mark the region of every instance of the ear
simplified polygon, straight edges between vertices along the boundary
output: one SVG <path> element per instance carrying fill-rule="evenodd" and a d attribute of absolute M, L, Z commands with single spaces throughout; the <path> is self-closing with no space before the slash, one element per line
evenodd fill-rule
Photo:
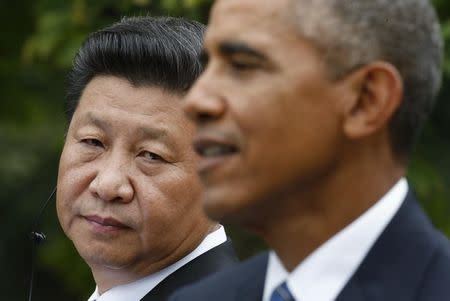
<path fill-rule="evenodd" d="M 382 129 L 387 127 L 392 117 L 400 105 L 403 97 L 403 82 L 399 73 L 395 67 L 388 63 L 384 62 L 374 62 L 363 67 L 353 72 L 347 79 L 350 81 L 355 93 L 353 98 L 346 105 L 343 127 L 345 135 L 350 139 L 356 139 L 369 136 L 374 133 Z"/>

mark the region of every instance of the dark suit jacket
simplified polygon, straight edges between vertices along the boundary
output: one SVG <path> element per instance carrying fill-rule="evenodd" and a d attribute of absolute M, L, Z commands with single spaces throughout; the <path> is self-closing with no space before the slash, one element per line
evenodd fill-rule
<path fill-rule="evenodd" d="M 338 296 L 337 301 L 450 301 L 450 243 L 444 236 L 433 227 L 416 201 L 412 193 L 408 193 L 406 200 L 392 220 L 375 243 L 355 273 Z M 223 301 L 241 300 L 250 301 L 261 301 L 264 285 L 268 257 L 267 252 L 244 262 L 227 271 L 216 274 L 194 285 L 181 289 L 169 300 L 174 301 L 206 300 Z"/>
<path fill-rule="evenodd" d="M 194 259 L 171 274 L 161 282 L 145 296 L 140 301 L 166 301 L 170 295 L 178 288 L 195 282 L 213 273 L 229 268 L 238 262 L 230 240 L 208 251 Z"/>

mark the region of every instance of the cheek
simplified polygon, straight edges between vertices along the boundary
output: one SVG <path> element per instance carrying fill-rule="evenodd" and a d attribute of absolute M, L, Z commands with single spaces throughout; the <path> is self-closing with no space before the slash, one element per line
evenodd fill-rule
<path fill-rule="evenodd" d="M 78 205 L 80 198 L 88 189 L 90 182 L 94 179 L 95 175 L 92 168 L 89 164 L 84 165 L 78 164 L 70 152 L 65 149 L 62 154 L 61 157 L 58 174 L 56 204 L 58 217 L 64 229 L 65 228 L 69 227 L 72 217 L 77 214 L 76 209 Z"/>
<path fill-rule="evenodd" d="M 56 205 L 57 215 L 64 232 L 68 235 L 69 226 L 71 218 L 73 215 L 73 198 L 71 188 L 73 186 L 67 183 L 64 178 L 64 173 L 62 173 L 60 168 L 58 179 L 56 199 Z"/>
<path fill-rule="evenodd" d="M 321 96 L 317 92 L 306 89 L 294 90 L 288 88 L 277 90 L 265 89 L 265 94 L 263 98 L 258 98 L 256 94 L 262 95 L 261 90 L 257 93 L 248 96 L 258 102 L 251 109 L 249 105 L 235 104 L 242 113 L 239 117 L 239 128 L 246 144 L 246 148 L 243 154 L 246 158 L 246 168 L 249 175 L 249 180 L 259 178 L 265 185 L 277 178 L 285 178 L 291 173 L 298 173 L 298 169 L 306 172 L 312 166 L 324 164 L 329 161 L 336 146 L 339 126 L 338 120 L 327 101 L 333 101 L 332 97 L 324 92 Z"/>
<path fill-rule="evenodd" d="M 238 93 L 230 95 L 227 98 L 230 104 L 230 111 L 231 119 L 235 122 L 241 133 L 246 139 L 258 134 L 260 132 L 264 132 L 268 131 L 273 132 L 278 131 L 282 125 L 280 124 L 286 117 L 286 111 L 290 114 L 290 109 L 286 110 L 282 105 L 280 99 L 285 97 L 280 89 L 274 89 L 270 83 L 263 84 L 262 81 L 257 83 L 251 84 L 246 87 L 239 89 Z M 230 91 L 232 93 L 237 89 L 234 89 Z"/>
<path fill-rule="evenodd" d="M 178 166 L 172 166 L 170 170 L 161 177 L 157 178 L 155 182 L 163 193 L 176 202 L 183 206 L 180 207 L 196 205 L 194 204 L 199 202 L 202 192 L 200 179 L 196 171 L 196 160 L 191 160 L 188 162 L 184 162 Z"/>
<path fill-rule="evenodd" d="M 200 200 L 201 194 L 201 187 L 196 175 L 192 175 L 175 173 L 166 173 L 162 175 L 152 177 L 152 183 L 145 182 L 145 189 L 142 194 L 141 202 L 140 206 L 143 213 L 143 220 L 148 221 L 147 226 L 147 231 L 156 232 L 162 232 L 161 234 L 166 235 L 171 230 L 175 230 L 175 235 L 179 234 L 180 230 L 187 226 L 190 222 L 196 223 L 197 221 L 191 216 L 201 211 L 201 204 Z"/>
<path fill-rule="evenodd" d="M 67 191 L 71 191 L 76 194 L 78 194 L 85 190 L 89 185 L 91 181 L 95 178 L 98 164 L 92 154 L 87 153 L 75 145 L 71 144 L 64 148 L 61 156 L 58 175 L 58 185 L 62 185 Z"/>

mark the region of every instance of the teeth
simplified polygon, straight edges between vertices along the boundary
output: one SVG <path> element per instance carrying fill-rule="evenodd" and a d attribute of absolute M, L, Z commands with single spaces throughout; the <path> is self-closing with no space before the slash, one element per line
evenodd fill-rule
<path fill-rule="evenodd" d="M 202 154 L 205 156 L 218 156 L 223 154 L 226 152 L 226 148 L 225 148 L 221 146 L 212 146 L 205 148 L 202 152 Z"/>
<path fill-rule="evenodd" d="M 194 148 L 197 153 L 201 156 L 206 157 L 216 157 L 230 155 L 235 153 L 239 151 L 238 150 L 234 145 L 230 145 L 219 143 L 215 143 L 208 141 L 200 141 L 196 143 L 194 143 Z"/>

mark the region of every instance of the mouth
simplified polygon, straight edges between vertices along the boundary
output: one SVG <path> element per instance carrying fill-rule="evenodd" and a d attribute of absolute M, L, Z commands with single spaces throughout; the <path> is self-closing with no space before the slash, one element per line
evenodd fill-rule
<path fill-rule="evenodd" d="M 201 138 L 195 140 L 193 145 L 194 149 L 197 153 L 199 155 L 203 158 L 210 158 L 230 156 L 235 154 L 239 152 L 239 150 L 237 146 L 227 142 L 218 140 L 214 140 L 210 138 L 204 139 L 206 138 Z"/>
<path fill-rule="evenodd" d="M 202 136 L 197 136 L 194 140 L 193 147 L 195 151 L 201 158 L 199 165 L 198 170 L 200 174 L 204 174 L 206 171 L 225 163 L 226 160 L 238 154 L 240 150 L 238 146 L 228 140 Z"/>
<path fill-rule="evenodd" d="M 93 226 L 94 231 L 103 233 L 108 232 L 118 231 L 121 230 L 130 229 L 130 227 L 129 227 L 117 220 L 113 218 L 109 217 L 102 217 L 95 215 L 89 215 L 87 216 L 83 216 L 86 221 Z"/>

